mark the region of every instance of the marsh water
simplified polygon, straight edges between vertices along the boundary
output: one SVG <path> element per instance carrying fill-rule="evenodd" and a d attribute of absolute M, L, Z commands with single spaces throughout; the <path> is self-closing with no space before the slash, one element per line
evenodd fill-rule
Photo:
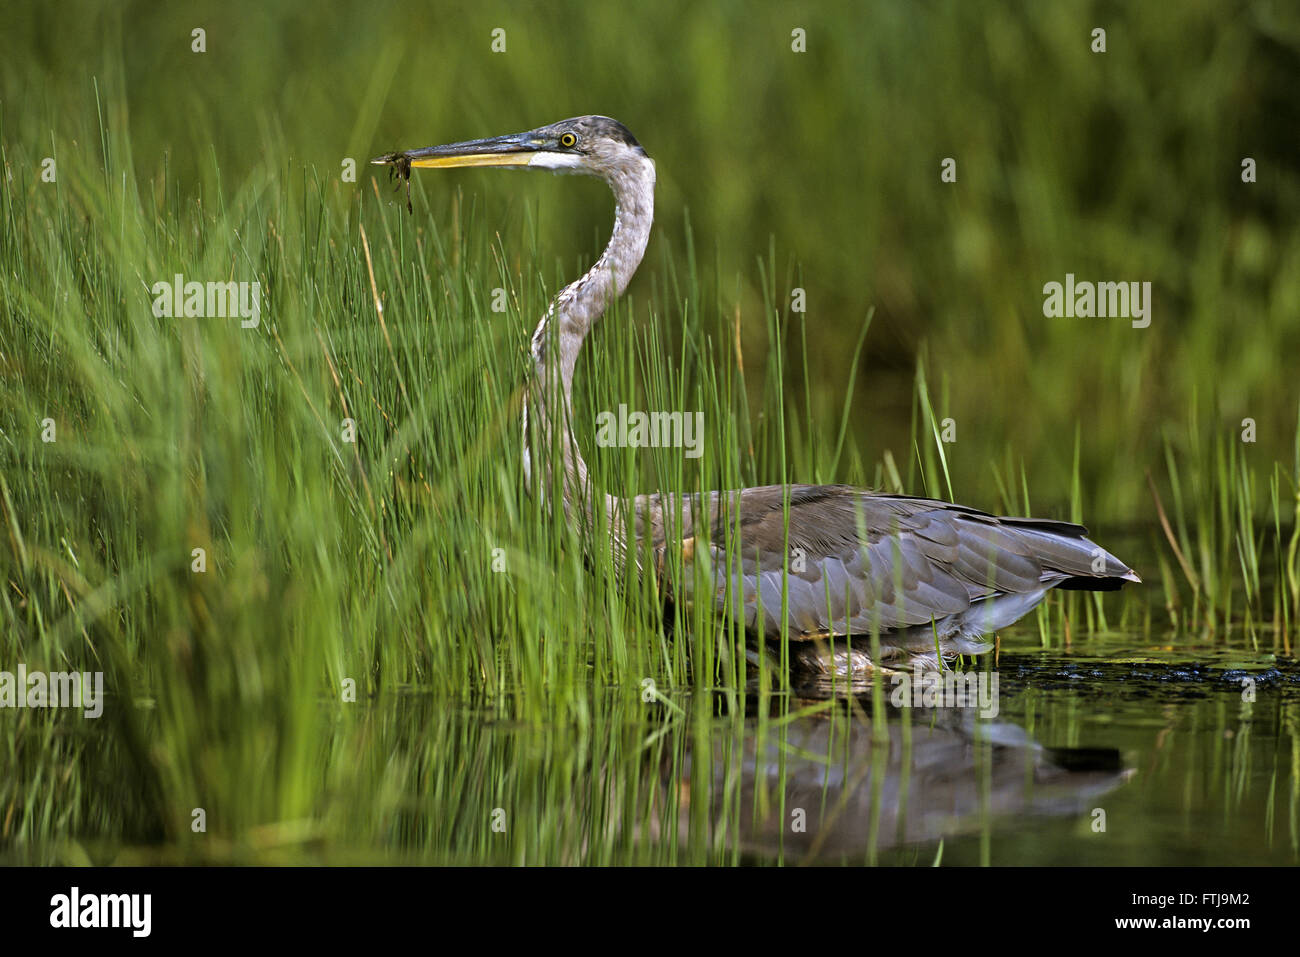
<path fill-rule="evenodd" d="M 1033 622 L 1004 631 L 997 661 L 997 715 L 986 718 L 977 707 L 896 707 L 887 694 L 828 697 L 815 687 L 800 695 L 684 693 L 633 705 L 614 692 L 585 724 L 540 729 L 495 722 L 479 711 L 441 712 L 414 692 L 398 706 L 405 735 L 433 735 L 422 800 L 391 836 L 409 851 L 454 862 L 609 863 L 1119 864 L 1293 864 L 1300 861 L 1300 672 L 1293 659 L 1255 648 L 1242 635 L 1168 642 L 1119 633 L 1074 640 L 1069 648 L 1044 649 Z"/>
<path fill-rule="evenodd" d="M 537 750 L 537 774 L 581 774 L 594 793 L 565 805 L 565 820 L 555 827 L 607 838 L 602 847 L 574 840 L 571 860 L 783 863 L 824 862 L 899 864 L 1295 864 L 1300 858 L 1300 673 L 1293 664 L 1220 646 L 1157 647 L 1114 636 L 1064 652 L 1035 649 L 1036 634 L 1011 635 L 999 661 L 999 715 L 987 721 L 973 708 L 886 708 L 882 719 L 867 696 L 850 702 L 794 699 L 742 716 L 728 712 L 726 701 L 679 701 L 683 717 L 662 708 L 657 720 L 630 722 L 651 756 L 640 769 L 621 762 L 587 764 L 578 756 L 556 754 L 557 739 L 510 740 L 524 733 L 501 727 L 480 741 L 480 747 Z M 521 779 L 503 807 L 547 786 Z M 515 849 L 530 861 L 548 858 L 547 847 L 528 848 Z M 548 815 L 544 801 L 523 813 L 538 824 Z M 1243 700 L 1244 678 L 1253 683 L 1254 701 Z"/>
<path fill-rule="evenodd" d="M 485 697 L 452 703 L 414 686 L 344 707 L 321 701 L 334 719 L 309 760 L 311 777 L 326 785 L 303 799 L 314 810 L 232 835 L 190 834 L 186 816 L 177 837 L 148 836 L 147 824 L 133 824 L 137 800 L 99 772 L 84 776 L 112 827 L 53 846 L 10 845 L 5 860 L 56 863 L 312 863 L 559 864 L 1231 865 L 1300 863 L 1300 669 L 1272 635 L 1234 627 L 1218 634 L 1076 629 L 1069 643 L 1031 617 L 1000 633 L 998 652 L 964 664 L 976 681 L 997 682 L 985 701 L 900 700 L 894 681 L 850 696 L 811 686 L 789 691 L 714 689 L 592 688 L 537 721 L 554 704 Z M 84 761 L 130 768 L 107 726 L 58 714 L 49 718 L 50 740 L 83 735 Z M 1133 589 L 1125 600 L 1154 611 L 1160 592 Z"/>

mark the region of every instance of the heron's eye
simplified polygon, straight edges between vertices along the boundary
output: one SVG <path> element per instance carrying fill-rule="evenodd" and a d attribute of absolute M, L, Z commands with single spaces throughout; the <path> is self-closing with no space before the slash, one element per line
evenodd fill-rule
<path fill-rule="evenodd" d="M 566 148 L 571 148 L 575 146 L 577 141 L 576 135 L 571 132 L 565 132 L 560 136 L 559 141 L 560 145 Z"/>

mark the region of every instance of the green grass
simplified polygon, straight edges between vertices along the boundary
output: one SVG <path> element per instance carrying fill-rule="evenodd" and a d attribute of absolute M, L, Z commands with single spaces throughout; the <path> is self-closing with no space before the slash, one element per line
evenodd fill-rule
<path fill-rule="evenodd" d="M 243 20 L 208 27 L 230 101 L 213 107 L 182 84 L 147 85 L 148 70 L 184 70 L 161 23 L 106 14 L 102 34 L 73 26 L 67 48 L 0 65 L 0 220 L 0 667 L 104 671 L 113 702 L 97 725 L 46 713 L 5 713 L 0 741 L 0 860 L 383 860 L 535 862 L 737 862 L 741 854 L 708 824 L 706 783 L 685 802 L 658 777 L 707 752 L 716 720 L 740 751 L 748 709 L 761 735 L 781 735 L 787 707 L 780 667 L 757 676 L 778 706 L 746 689 L 742 633 L 701 607 L 663 619 L 651 589 L 619 589 L 610 556 L 525 494 L 519 459 L 519 394 L 532 326 L 552 293 L 598 253 L 611 208 L 598 183 L 489 175 L 416 176 L 413 217 L 382 177 L 340 183 L 337 157 L 510 130 L 593 109 L 620 113 L 660 162 L 659 225 L 640 277 L 585 348 L 574 415 L 599 494 L 835 481 L 955 499 L 986 509 L 1087 520 L 1105 545 L 1118 537 L 1153 559 L 1143 591 L 1055 598 L 1039 612 L 1039 642 L 1056 649 L 1105 632 L 1159 644 L 1220 642 L 1290 655 L 1300 606 L 1300 441 L 1293 378 L 1300 181 L 1252 103 L 1297 52 L 1295 18 L 1267 7 L 1212 45 L 1212 7 L 1181 12 L 1182 56 L 1155 15 L 1128 10 L 1104 79 L 1068 43 L 1092 5 L 1036 18 L 994 3 L 969 49 L 959 5 L 919 59 L 906 52 L 929 28 L 903 5 L 885 7 L 862 45 L 829 44 L 832 28 L 862 29 L 849 9 L 815 15 L 827 75 L 782 60 L 767 88 L 758 67 L 720 76 L 736 50 L 789 36 L 785 13 L 764 6 L 740 28 L 721 4 L 642 24 L 647 38 L 683 51 L 691 67 L 645 93 L 608 81 L 593 103 L 558 77 L 550 43 L 566 37 L 536 11 L 510 21 L 518 52 L 495 72 L 464 51 L 425 61 L 409 36 L 446 27 L 401 7 L 349 11 L 313 25 L 238 5 Z M 1149 331 L 1066 327 L 1036 315 L 1042 283 L 1066 272 L 1157 280 L 1157 319 Z M 146 286 L 177 273 L 194 280 L 260 280 L 268 303 L 256 330 L 229 319 L 155 319 Z M 590 423 L 616 406 L 703 411 L 707 442 L 699 461 L 670 450 L 597 449 Z M 600 53 L 612 13 L 570 22 L 571 72 L 607 76 L 618 51 L 634 76 L 653 71 L 652 43 Z M 1272 163 L 1268 181 L 1243 199 L 1234 165 L 1246 147 Z M 1069 61 L 1055 102 L 1043 93 L 1028 50 Z M 276 40 L 285 44 L 295 99 L 243 114 L 276 90 Z M 961 189 L 937 194 L 937 158 L 961 146 Z M 763 88 L 765 123 L 751 129 L 724 106 Z M 469 74 L 485 80 L 455 111 L 431 92 Z M 1069 143 L 1110 117 L 1118 156 Z M 1198 143 L 1249 139 L 1216 157 L 1176 145 L 1192 129 Z M 921 110 L 928 81 L 938 97 L 968 97 L 968 109 Z M 5 45 L 46 35 L 34 6 Z M 353 75 L 345 101 L 308 80 Z M 646 841 L 687 816 L 688 839 Z M 1156 520 L 1148 470 L 1168 515 L 1169 538 Z M 1243 416 L 1258 419 L 1258 442 L 1238 440 Z M 508 813 L 504 835 L 483 826 L 494 807 Z M 790 311 L 792 289 L 808 290 L 809 312 Z M 44 156 L 57 158 L 57 182 L 40 181 Z M 1129 41 L 1161 63 L 1160 84 Z M 206 550 L 207 572 L 192 572 L 193 549 Z M 524 108 L 497 108 L 526 85 Z M 211 72 L 185 74 L 211 92 Z M 958 440 L 939 439 L 950 415 Z"/>

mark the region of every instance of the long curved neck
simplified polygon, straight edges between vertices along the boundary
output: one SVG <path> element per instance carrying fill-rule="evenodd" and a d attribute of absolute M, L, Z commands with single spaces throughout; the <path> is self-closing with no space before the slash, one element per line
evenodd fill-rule
<path fill-rule="evenodd" d="M 559 292 L 540 321 L 530 342 L 535 375 L 525 393 L 523 462 L 529 487 L 540 493 L 548 505 L 553 505 L 553 485 L 559 481 L 564 509 L 570 519 L 595 520 L 598 507 L 589 485 L 587 467 L 572 431 L 572 387 L 577 359 L 583 342 L 593 325 L 627 286 L 646 250 L 653 220 L 655 176 L 654 161 L 639 153 L 605 175 L 616 199 L 615 221 L 611 238 L 601 257 L 583 276 Z M 625 553 L 625 521 L 616 498 L 606 495 L 600 505 L 615 545 L 615 555 L 621 561 Z M 552 476 L 550 463 L 557 462 L 550 452 L 559 444 L 564 476 Z M 532 452 L 536 452 L 537 476 L 533 474 Z"/>

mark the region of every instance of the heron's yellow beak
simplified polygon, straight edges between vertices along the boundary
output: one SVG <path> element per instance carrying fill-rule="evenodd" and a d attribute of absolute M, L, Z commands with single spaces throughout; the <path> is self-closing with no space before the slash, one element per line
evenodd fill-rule
<path fill-rule="evenodd" d="M 501 153 L 495 154 L 487 153 L 461 156 L 434 156 L 411 159 L 411 166 L 415 168 L 439 168 L 485 166 L 527 166 L 531 160 L 531 155 L 524 153 Z"/>
<path fill-rule="evenodd" d="M 531 133 L 508 135 L 387 154 L 372 160 L 372 164 L 420 168 L 443 168 L 485 166 L 528 166 L 543 144 L 533 138 Z"/>

